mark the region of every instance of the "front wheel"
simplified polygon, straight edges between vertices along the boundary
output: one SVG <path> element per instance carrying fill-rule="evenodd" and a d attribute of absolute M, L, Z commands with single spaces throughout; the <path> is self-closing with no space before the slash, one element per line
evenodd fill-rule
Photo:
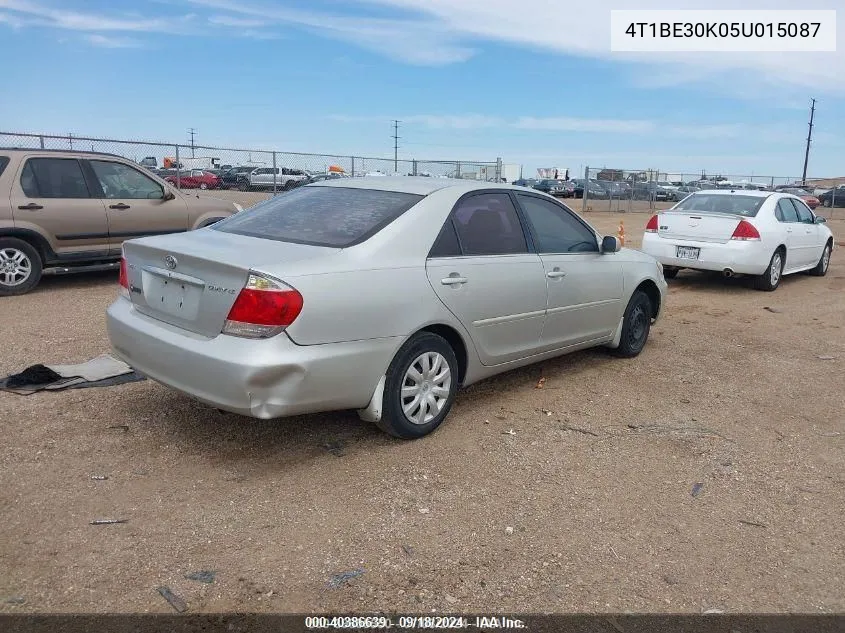
<path fill-rule="evenodd" d="M 812 276 L 825 276 L 828 270 L 831 253 L 831 245 L 829 241 L 825 246 L 819 261 L 815 267 L 809 271 Z"/>
<path fill-rule="evenodd" d="M 204 183 L 200 183 L 199 188 L 202 190 L 207 190 L 208 188 L 208 184 Z"/>
<path fill-rule="evenodd" d="M 387 370 L 385 385 L 382 417 L 376 424 L 386 433 L 402 439 L 415 439 L 433 432 L 445 419 L 455 399 L 458 383 L 458 363 L 453 349 L 444 338 L 429 332 L 423 332 L 415 335 L 400 348 Z"/>
<path fill-rule="evenodd" d="M 16 238 L 0 238 L 0 296 L 22 295 L 32 290 L 38 283 L 41 277 L 43 264 L 38 252 L 31 244 Z"/>
<path fill-rule="evenodd" d="M 755 285 L 757 289 L 770 292 L 776 290 L 780 282 L 784 266 L 783 250 L 778 250 L 773 254 L 768 267 L 764 273 L 755 279 Z"/>
<path fill-rule="evenodd" d="M 830 199 L 825 199 L 824 201 L 823 199 L 822 205 L 827 208 L 830 208 L 832 205 L 832 203 Z"/>
<path fill-rule="evenodd" d="M 624 314 L 619 347 L 612 351 L 616 355 L 625 358 L 635 357 L 641 352 L 648 338 L 650 331 L 652 308 L 651 301 L 645 292 L 638 290 L 633 293 Z"/>

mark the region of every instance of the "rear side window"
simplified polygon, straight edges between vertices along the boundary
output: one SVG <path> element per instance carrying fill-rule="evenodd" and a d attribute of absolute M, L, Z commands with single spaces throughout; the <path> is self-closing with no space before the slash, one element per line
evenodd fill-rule
<path fill-rule="evenodd" d="M 813 215 L 808 206 L 803 201 L 792 198 L 788 200 L 794 205 L 800 222 L 805 223 L 813 223 Z"/>
<path fill-rule="evenodd" d="M 782 198 L 778 203 L 776 209 L 776 216 L 779 221 L 789 223 L 799 222 L 799 218 L 795 208 L 787 198 Z"/>
<path fill-rule="evenodd" d="M 78 160 L 74 159 L 48 158 L 33 158 L 26 161 L 20 180 L 24 194 L 28 197 L 35 198 L 91 198 L 90 194 Z"/>
<path fill-rule="evenodd" d="M 429 258 L 453 257 L 461 256 L 461 249 L 453 221 L 450 217 L 445 223 L 429 254 Z"/>
<path fill-rule="evenodd" d="M 379 231 L 420 201 L 424 196 L 405 193 L 352 188 L 308 186 L 274 197 L 251 208 L 246 212 L 237 214 L 215 224 L 212 228 L 225 232 L 281 241 L 340 248 L 351 246 L 364 241 Z"/>
<path fill-rule="evenodd" d="M 6 156 L 0 156 L 0 175 L 2 175 L 5 169 L 9 162 L 9 158 Z"/>

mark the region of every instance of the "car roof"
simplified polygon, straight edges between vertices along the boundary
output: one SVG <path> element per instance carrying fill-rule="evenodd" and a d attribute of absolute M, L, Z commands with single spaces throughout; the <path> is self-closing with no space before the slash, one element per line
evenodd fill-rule
<path fill-rule="evenodd" d="M 135 162 L 131 159 L 117 154 L 104 152 L 95 152 L 83 150 L 67 149 L 49 149 L 33 148 L 11 147 L 0 147 L 0 152 L 7 153 L 15 152 L 24 153 L 45 153 L 66 154 L 77 155 L 114 157 Z"/>
<path fill-rule="evenodd" d="M 697 194 L 730 195 L 738 195 L 764 198 L 773 195 L 774 192 L 754 190 L 748 190 L 740 188 L 731 189 L 726 188 L 724 189 L 705 189 L 695 192 Z"/>
<path fill-rule="evenodd" d="M 471 180 L 444 178 L 392 176 L 382 177 L 345 178 L 325 180 L 306 185 L 310 187 L 331 187 L 356 188 L 422 195 L 427 195 L 440 190 L 450 188 L 462 194 L 476 190 L 484 190 L 495 189 L 523 191 L 525 189 L 511 184 Z"/>

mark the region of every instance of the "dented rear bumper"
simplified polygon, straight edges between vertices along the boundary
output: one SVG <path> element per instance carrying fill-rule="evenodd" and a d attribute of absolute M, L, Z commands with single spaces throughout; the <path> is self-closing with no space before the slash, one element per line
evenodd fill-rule
<path fill-rule="evenodd" d="M 296 345 L 285 333 L 266 339 L 253 340 L 224 335 L 208 338 L 179 328 L 139 313 L 127 299 L 119 298 L 107 310 L 107 331 L 115 354 L 139 372 L 160 383 L 210 405 L 233 413 L 263 419 L 324 411 L 364 408 L 370 400 L 375 386 L 403 341 L 399 338 L 385 338 L 307 346 Z"/>

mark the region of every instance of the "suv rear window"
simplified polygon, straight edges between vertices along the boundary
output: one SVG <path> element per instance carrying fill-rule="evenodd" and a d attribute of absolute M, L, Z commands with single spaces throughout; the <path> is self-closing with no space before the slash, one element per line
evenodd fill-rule
<path fill-rule="evenodd" d="M 768 198 L 761 196 L 750 196 L 742 195 L 694 193 L 675 206 L 672 210 L 685 211 L 695 211 L 732 214 L 747 217 L 755 217 L 763 203 Z"/>
<path fill-rule="evenodd" d="M 212 228 L 219 231 L 288 242 L 340 248 L 351 246 L 364 241 L 379 231 L 425 197 L 406 193 L 342 187 L 307 186 L 275 197 L 215 224 Z"/>

